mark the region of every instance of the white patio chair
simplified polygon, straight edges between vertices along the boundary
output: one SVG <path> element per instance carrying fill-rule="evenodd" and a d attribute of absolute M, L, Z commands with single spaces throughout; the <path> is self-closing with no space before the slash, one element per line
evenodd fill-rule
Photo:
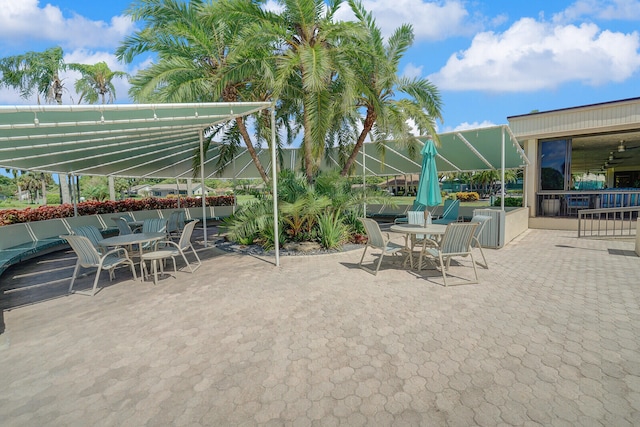
<path fill-rule="evenodd" d="M 377 222 L 375 220 L 368 218 L 359 218 L 365 228 L 368 239 L 359 264 L 360 268 L 376 276 L 380 267 L 382 260 L 385 255 L 395 255 L 399 252 L 406 252 L 407 250 L 406 246 L 400 245 L 390 241 L 389 234 L 385 237 L 382 233 Z M 362 265 L 367 249 L 369 248 L 378 249 L 382 251 L 376 266 L 375 271 Z"/>
<path fill-rule="evenodd" d="M 191 238 L 194 228 L 198 221 L 192 221 L 186 224 L 181 235 L 178 243 L 171 240 L 168 240 L 157 242 L 157 248 L 158 250 L 151 253 L 163 253 L 167 259 L 169 256 L 172 260 L 174 265 L 174 271 L 177 271 L 176 266 L 176 257 L 181 256 L 192 274 L 196 269 L 200 267 L 202 263 L 195 249 L 191 243 Z M 197 265 L 193 268 L 191 263 L 187 260 L 186 254 L 190 248 L 195 257 Z M 146 265 L 143 266 L 146 270 Z M 153 255 L 147 255 L 148 257 Z"/>
<path fill-rule="evenodd" d="M 423 263 L 423 255 L 430 256 L 439 261 L 439 265 L 443 276 L 444 286 L 452 285 L 469 284 L 478 283 L 478 278 L 476 264 L 472 252 L 472 242 L 478 223 L 450 223 L 447 228 L 440 242 L 431 241 L 431 246 L 427 246 L 421 251 L 418 269 L 421 270 Z M 470 256 L 475 276 L 475 280 L 470 280 L 451 283 L 447 283 L 447 272 L 449 269 L 451 259 L 455 257 L 465 257 Z"/>
<path fill-rule="evenodd" d="M 125 248 L 117 248 L 109 251 L 104 254 L 100 254 L 88 238 L 80 235 L 63 235 L 59 237 L 65 239 L 70 245 L 76 254 L 78 258 L 73 274 L 68 292 L 71 293 L 80 267 L 88 268 L 96 266 L 97 270 L 91 294 L 91 296 L 95 295 L 100 273 L 104 268 L 109 271 L 110 281 L 114 276 L 114 268 L 119 265 L 125 263 L 130 265 L 134 279 L 137 279 L 134 266 Z"/>

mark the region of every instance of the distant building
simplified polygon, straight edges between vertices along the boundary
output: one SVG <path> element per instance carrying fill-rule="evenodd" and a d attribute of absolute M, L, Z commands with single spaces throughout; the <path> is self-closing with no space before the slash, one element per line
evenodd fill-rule
<path fill-rule="evenodd" d="M 146 184 L 131 187 L 131 195 L 138 195 L 142 197 L 167 197 L 171 195 L 176 196 L 178 195 L 188 197 L 187 184 L 156 184 L 154 185 Z M 197 196 L 202 195 L 202 184 L 194 184 L 192 187 L 192 195 Z M 208 187 L 206 187 L 207 194 L 211 194 L 215 191 Z"/>

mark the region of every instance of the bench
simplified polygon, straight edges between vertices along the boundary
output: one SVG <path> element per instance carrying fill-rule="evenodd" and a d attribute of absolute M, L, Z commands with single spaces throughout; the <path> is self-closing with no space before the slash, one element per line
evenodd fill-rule
<path fill-rule="evenodd" d="M 32 258 L 69 247 L 66 241 L 58 236 L 72 233 L 73 228 L 89 225 L 94 225 L 105 235 L 112 235 L 118 233 L 118 228 L 111 218 L 115 216 L 128 215 L 138 220 L 158 218 L 168 218 L 175 209 L 152 209 L 154 210 L 124 212 L 61 218 L 0 226 L 0 275 L 11 266 Z M 206 206 L 207 220 L 219 220 L 234 214 L 237 206 Z M 196 208 L 184 208 L 186 219 L 191 220 L 202 220 L 202 207 Z"/>
<path fill-rule="evenodd" d="M 20 262 L 42 255 L 69 247 L 66 241 L 58 236 L 70 234 L 72 229 L 84 225 L 95 225 L 103 234 L 110 235 L 117 231 L 117 226 L 109 227 L 95 215 L 67 218 L 61 218 L 0 226 L 0 275 L 11 266 Z"/>

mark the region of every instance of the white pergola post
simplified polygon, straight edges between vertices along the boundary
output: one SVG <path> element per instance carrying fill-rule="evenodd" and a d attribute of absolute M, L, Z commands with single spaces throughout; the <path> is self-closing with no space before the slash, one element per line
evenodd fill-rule
<path fill-rule="evenodd" d="M 201 184 L 202 204 L 203 226 L 203 231 L 204 237 L 203 244 L 206 248 L 207 244 L 207 225 L 206 204 L 205 183 L 204 160 L 203 138 L 204 139 L 203 133 L 203 129 L 199 129 L 199 139 L 200 161 Z"/>
<path fill-rule="evenodd" d="M 501 136 L 502 134 L 501 143 L 501 198 L 501 210 L 504 211 L 505 195 L 505 129 L 503 126 L 502 129 Z"/>
<path fill-rule="evenodd" d="M 271 135 L 272 139 L 271 144 L 272 177 L 273 205 L 274 227 L 274 238 L 275 260 L 276 266 L 279 266 L 279 229 L 278 206 L 277 179 L 277 170 L 276 166 L 277 162 L 276 149 L 276 122 L 275 117 L 276 113 L 274 103 L 271 108 Z"/>

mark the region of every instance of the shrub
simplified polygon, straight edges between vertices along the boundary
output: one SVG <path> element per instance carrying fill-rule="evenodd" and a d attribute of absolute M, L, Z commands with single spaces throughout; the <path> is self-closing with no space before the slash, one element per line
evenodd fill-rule
<path fill-rule="evenodd" d="M 146 210 L 177 208 L 177 199 L 144 198 L 146 199 L 126 199 L 119 201 L 90 201 L 77 203 L 78 216 Z M 41 206 L 37 208 L 15 209 L 0 210 L 0 226 L 10 224 L 69 217 L 74 216 L 74 208 L 72 204 L 63 204 L 51 206 Z M 233 206 L 235 202 L 235 196 L 218 196 L 214 197 L 206 197 L 206 206 Z M 180 198 L 180 207 L 200 207 L 203 203 L 199 197 Z"/>
<path fill-rule="evenodd" d="M 504 207 L 522 207 L 522 203 L 523 199 L 522 198 L 510 197 L 505 197 Z M 494 201 L 493 206 L 501 206 L 501 198 L 497 197 Z"/>
<path fill-rule="evenodd" d="M 479 200 L 480 198 L 479 194 L 476 192 L 457 192 L 456 194 L 456 198 L 462 202 L 470 202 Z"/>
<path fill-rule="evenodd" d="M 333 249 L 338 248 L 348 239 L 349 233 L 348 227 L 343 223 L 339 215 L 333 214 L 329 212 L 325 212 L 318 216 L 318 235 L 320 243 L 325 249 Z"/>

